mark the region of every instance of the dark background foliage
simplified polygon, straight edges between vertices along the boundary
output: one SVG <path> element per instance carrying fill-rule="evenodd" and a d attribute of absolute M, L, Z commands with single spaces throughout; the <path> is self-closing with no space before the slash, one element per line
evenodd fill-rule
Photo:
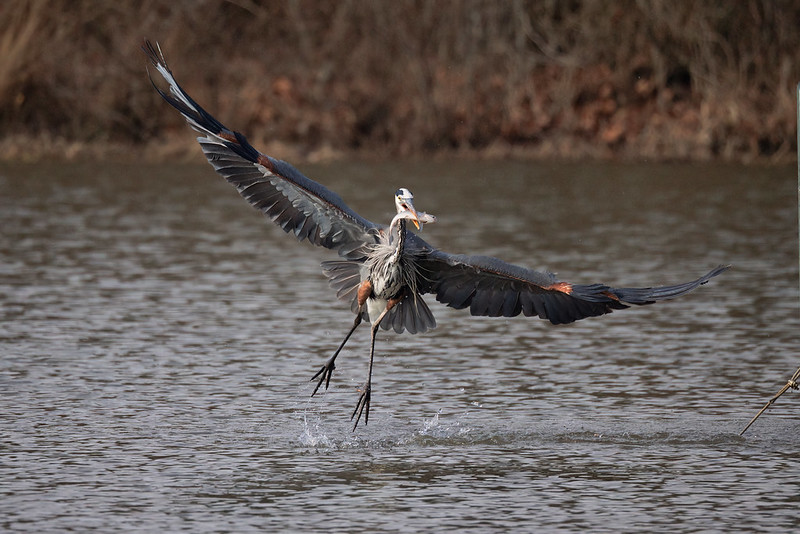
<path fill-rule="evenodd" d="M 300 156 L 355 151 L 399 156 L 454 151 L 503 156 L 509 154 L 571 158 L 781 160 L 795 157 L 795 85 L 800 79 L 800 4 L 789 0 L 709 1 L 624 0 L 572 1 L 387 1 L 237 0 L 108 2 L 97 0 L 31 0 L 0 3 L 0 153 L 10 158 L 50 152 L 64 155 L 87 146 L 123 146 L 153 154 L 190 145 L 178 114 L 168 112 L 149 86 L 140 45 L 145 37 L 159 42 L 180 83 L 204 106 L 226 124 L 247 134 L 259 147 L 290 151 Z"/>

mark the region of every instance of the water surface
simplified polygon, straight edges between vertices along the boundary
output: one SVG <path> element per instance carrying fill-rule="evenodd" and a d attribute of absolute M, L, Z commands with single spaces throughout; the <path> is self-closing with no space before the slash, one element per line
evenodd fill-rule
<path fill-rule="evenodd" d="M 369 425 L 352 432 L 349 419 L 367 370 L 368 330 L 359 331 L 339 358 L 330 391 L 310 399 L 312 375 L 333 351 L 353 320 L 347 305 L 335 299 L 318 267 L 331 253 L 296 241 L 268 223 L 205 165 L 4 165 L 0 176 L 0 530 L 41 532 L 132 531 L 206 532 L 326 529 L 332 531 L 591 531 L 784 530 L 799 523 L 798 393 L 790 391 L 741 438 L 739 430 L 798 366 L 797 211 L 794 169 L 711 166 L 441 162 L 343 163 L 303 168 L 372 220 L 387 223 L 393 213 L 392 193 L 401 185 L 413 190 L 417 207 L 440 217 L 424 229 L 424 239 L 448 251 L 490 254 L 534 268 L 549 268 L 566 281 L 624 286 L 678 283 L 699 276 L 720 262 L 735 268 L 685 298 L 556 327 L 534 318 L 474 318 L 428 299 L 440 326 L 424 336 L 380 334 Z"/>

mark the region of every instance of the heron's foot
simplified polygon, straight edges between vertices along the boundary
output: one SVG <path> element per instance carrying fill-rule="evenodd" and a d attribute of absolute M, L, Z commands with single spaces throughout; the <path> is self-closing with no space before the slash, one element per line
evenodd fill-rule
<path fill-rule="evenodd" d="M 326 390 L 328 389 L 330 380 L 333 372 L 335 368 L 335 356 L 326 361 L 326 362 L 318 372 L 312 377 L 311 381 L 320 378 L 314 390 L 311 395 L 313 397 L 322 385 L 324 381 Z"/>
<path fill-rule="evenodd" d="M 352 430 L 355 431 L 363 412 L 364 414 L 364 425 L 368 424 L 369 413 L 371 394 L 371 383 L 368 381 L 363 388 L 354 412 L 351 416 L 351 421 L 355 416 L 355 422 Z"/>

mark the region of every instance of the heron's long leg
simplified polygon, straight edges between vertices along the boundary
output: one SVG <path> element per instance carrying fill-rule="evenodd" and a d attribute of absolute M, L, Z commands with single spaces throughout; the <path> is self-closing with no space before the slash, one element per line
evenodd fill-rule
<path fill-rule="evenodd" d="M 319 377 L 319 381 L 311 395 L 313 397 L 324 382 L 327 390 L 335 367 L 335 360 L 353 333 L 362 321 L 362 317 L 361 310 L 359 309 L 352 327 L 331 358 L 329 358 L 318 372 L 312 377 L 311 382 Z"/>
<path fill-rule="evenodd" d="M 382 320 L 394 305 L 390 302 L 371 327 L 371 343 L 368 376 L 363 388 L 355 409 L 351 416 L 351 420 L 356 417 L 353 429 L 354 432 L 364 411 L 365 426 L 368 422 L 371 393 L 371 379 L 374 356 L 374 349 L 376 334 Z"/>

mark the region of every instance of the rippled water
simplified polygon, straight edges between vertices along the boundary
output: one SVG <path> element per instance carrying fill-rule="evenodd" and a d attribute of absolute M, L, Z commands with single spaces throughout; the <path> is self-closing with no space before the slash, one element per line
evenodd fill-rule
<path fill-rule="evenodd" d="M 352 207 L 375 221 L 389 220 L 395 188 L 412 188 L 418 208 L 440 217 L 423 231 L 428 241 L 448 251 L 491 254 L 535 268 L 550 268 L 567 281 L 631 285 L 670 284 L 693 278 L 722 262 L 736 267 L 684 299 L 556 327 L 535 319 L 473 318 L 429 300 L 440 327 L 424 336 L 380 335 L 369 426 L 351 432 L 350 416 L 366 373 L 368 331 L 359 330 L 341 356 L 329 392 L 311 399 L 311 378 L 353 322 L 346 304 L 336 301 L 318 267 L 330 256 L 271 227 L 206 166 L 4 165 L 0 175 L 0 530 L 41 532 L 132 531 L 242 532 L 253 531 L 614 531 L 781 530 L 798 525 L 800 450 L 797 392 L 789 392 L 741 438 L 739 430 L 797 368 L 798 302 L 796 181 L 793 169 L 668 165 L 551 165 L 449 161 L 383 164 L 345 163 L 304 169 L 339 192 Z"/>

